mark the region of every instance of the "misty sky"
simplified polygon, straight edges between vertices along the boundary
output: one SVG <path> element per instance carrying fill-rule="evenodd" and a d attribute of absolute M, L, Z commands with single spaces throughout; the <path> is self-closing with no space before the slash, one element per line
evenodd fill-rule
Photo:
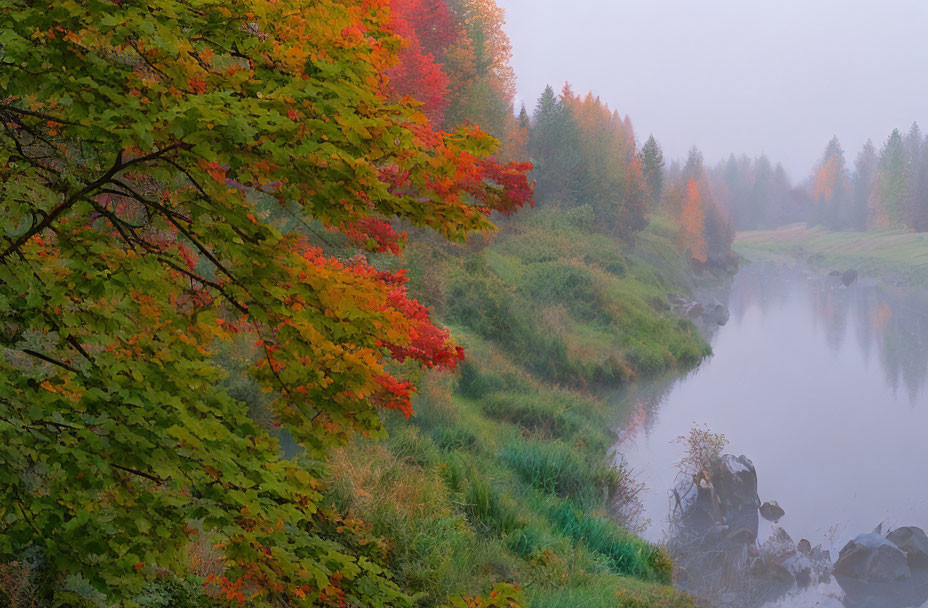
<path fill-rule="evenodd" d="M 868 136 L 879 146 L 894 127 L 908 128 L 914 120 L 928 129 L 928 0 L 496 0 L 507 11 L 507 28 L 512 40 L 519 95 L 530 111 L 546 82 L 558 89 L 568 80 L 578 93 L 592 90 L 612 107 L 630 115 L 641 141 L 652 131 L 670 157 L 682 157 L 693 143 L 699 146 L 711 163 L 733 152 L 754 155 L 765 152 L 775 161 L 781 161 L 794 179 L 804 178 L 832 135 L 837 133 L 851 162 Z"/>

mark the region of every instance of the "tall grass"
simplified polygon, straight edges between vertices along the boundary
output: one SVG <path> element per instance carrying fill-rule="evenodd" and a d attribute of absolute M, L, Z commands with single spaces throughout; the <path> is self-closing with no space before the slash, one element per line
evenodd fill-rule
<path fill-rule="evenodd" d="M 454 379 L 429 374 L 423 379 L 411 423 L 399 416 L 387 415 L 388 441 L 360 440 L 345 448 L 333 462 L 331 504 L 340 512 L 367 523 L 373 535 L 383 538 L 388 566 L 423 607 L 441 606 L 451 596 L 486 594 L 495 580 L 524 585 L 532 608 L 573 608 L 577 606 L 691 606 L 690 601 L 669 589 L 670 565 L 663 549 L 644 542 L 623 525 L 618 503 L 633 501 L 636 486 L 625 470 L 617 470 L 608 457 L 615 438 L 610 430 L 621 415 L 593 396 L 593 389 L 692 364 L 709 351 L 693 326 L 669 315 L 668 293 L 687 290 L 685 268 L 666 234 L 645 231 L 634 248 L 592 231 L 582 208 L 569 213 L 529 212 L 484 247 L 413 245 L 408 252 L 412 289 L 433 307 L 468 353 Z"/>

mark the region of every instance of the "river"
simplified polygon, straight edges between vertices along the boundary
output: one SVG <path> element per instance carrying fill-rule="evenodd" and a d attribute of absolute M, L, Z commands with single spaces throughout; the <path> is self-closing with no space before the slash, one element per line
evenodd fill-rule
<path fill-rule="evenodd" d="M 731 319 L 709 337 L 715 353 L 689 374 L 639 387 L 622 398 L 632 400 L 618 450 L 646 488 L 641 496 L 645 515 L 652 522 L 643 535 L 651 541 L 665 540 L 668 498 L 684 448 L 676 439 L 699 425 L 726 436 L 729 453 L 747 455 L 756 466 L 760 500 L 777 500 L 787 513 L 779 523 L 794 539 L 805 538 L 833 549 L 884 521 L 884 526 L 909 525 L 928 527 L 928 292 L 881 285 L 865 278 L 846 287 L 838 277 L 766 264 L 745 265 L 733 279 L 728 297 Z M 761 523 L 760 540 L 769 532 L 769 524 Z"/>

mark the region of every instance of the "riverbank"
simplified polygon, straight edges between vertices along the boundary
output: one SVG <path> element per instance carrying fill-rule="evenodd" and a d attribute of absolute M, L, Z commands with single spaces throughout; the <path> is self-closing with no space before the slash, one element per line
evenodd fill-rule
<path fill-rule="evenodd" d="M 673 232 L 658 221 L 640 234 L 633 248 L 593 231 L 583 210 L 565 213 L 532 211 L 511 222 L 491 241 L 449 247 L 418 238 L 407 253 L 415 294 L 432 307 L 466 349 L 467 360 L 456 377 L 427 375 L 410 423 L 398 416 L 388 420 L 389 439 L 356 441 L 335 457 L 333 505 L 366 524 L 384 543 L 385 560 L 403 588 L 418 598 L 420 606 L 439 606 L 456 595 L 486 593 L 495 581 L 514 582 L 524 589 L 527 605 L 534 608 L 639 606 L 690 607 L 693 600 L 671 589 L 671 563 L 664 549 L 637 537 L 640 522 L 639 486 L 624 469 L 615 470 L 608 455 L 616 439 L 612 430 L 624 414 L 594 395 L 598 386 L 622 384 L 671 369 L 688 369 L 710 352 L 693 323 L 676 317 L 673 302 L 690 296 L 692 287 L 688 266 L 673 247 Z"/>
<path fill-rule="evenodd" d="M 802 261 L 813 267 L 827 272 L 851 269 L 856 270 L 862 275 L 876 277 L 891 284 L 913 287 L 928 287 L 928 233 L 888 232 L 865 233 L 833 232 L 806 227 L 803 223 L 770 231 L 751 231 L 738 233 L 734 246 L 736 253 L 749 260 L 773 259 Z"/>

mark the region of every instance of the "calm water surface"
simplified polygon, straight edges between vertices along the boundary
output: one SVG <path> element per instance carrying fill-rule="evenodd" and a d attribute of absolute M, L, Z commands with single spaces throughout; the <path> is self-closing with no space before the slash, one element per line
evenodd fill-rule
<path fill-rule="evenodd" d="M 633 408 L 618 449 L 648 488 L 643 497 L 646 515 L 652 522 L 644 536 L 658 542 L 665 534 L 669 495 L 683 450 L 676 439 L 698 424 L 725 435 L 729 442 L 728 452 L 748 455 L 757 467 L 760 500 L 777 500 L 787 513 L 779 523 L 795 539 L 804 538 L 833 547 L 880 524 L 928 526 L 928 292 L 882 287 L 865 280 L 844 288 L 839 279 L 763 265 L 749 265 L 734 278 L 730 294 L 731 320 L 710 338 L 715 354 L 687 376 L 641 388 L 631 396 Z"/>

